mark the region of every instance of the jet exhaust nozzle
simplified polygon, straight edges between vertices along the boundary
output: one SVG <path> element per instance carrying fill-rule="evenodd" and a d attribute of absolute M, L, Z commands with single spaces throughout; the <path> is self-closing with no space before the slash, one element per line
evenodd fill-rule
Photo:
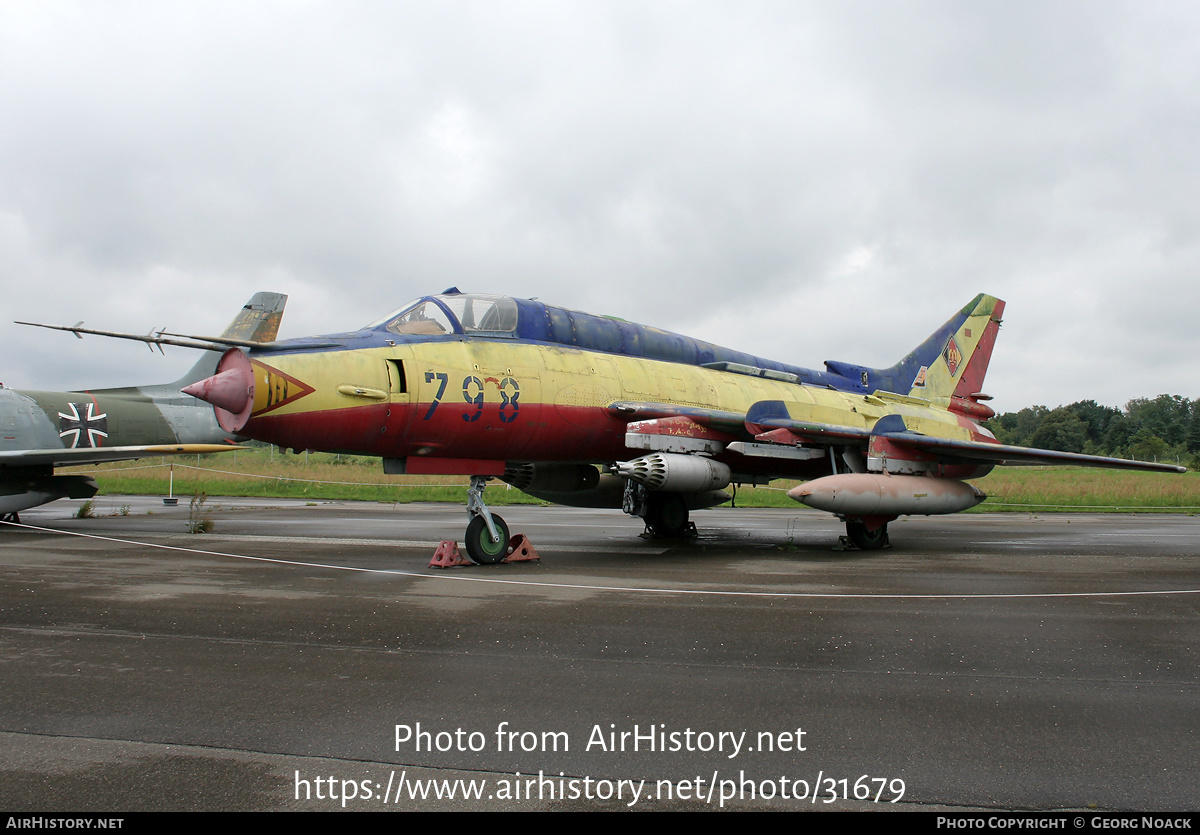
<path fill-rule="evenodd" d="M 790 490 L 788 495 L 797 501 L 814 508 L 842 515 L 856 516 L 933 515 L 955 513 L 977 505 L 988 497 L 978 488 L 959 480 L 924 476 L 848 473 L 815 479 Z"/>
<path fill-rule="evenodd" d="M 234 434 L 244 428 L 253 409 L 255 392 L 253 370 L 249 359 L 243 351 L 235 348 L 226 351 L 217 365 L 217 374 L 181 389 L 183 393 L 190 395 L 213 405 L 215 414 L 221 428 Z"/>

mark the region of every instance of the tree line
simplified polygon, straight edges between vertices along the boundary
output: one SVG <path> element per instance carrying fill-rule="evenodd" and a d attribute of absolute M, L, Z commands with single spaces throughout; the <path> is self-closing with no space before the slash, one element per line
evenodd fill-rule
<path fill-rule="evenodd" d="M 1173 461 L 1195 468 L 1200 467 L 1200 399 L 1190 401 L 1178 395 L 1162 394 L 1152 399 L 1140 398 L 1129 401 L 1123 410 L 1097 404 L 1093 399 L 1051 409 L 1038 405 L 998 415 L 984 424 L 1001 443 L 1040 448 L 1151 461 Z"/>

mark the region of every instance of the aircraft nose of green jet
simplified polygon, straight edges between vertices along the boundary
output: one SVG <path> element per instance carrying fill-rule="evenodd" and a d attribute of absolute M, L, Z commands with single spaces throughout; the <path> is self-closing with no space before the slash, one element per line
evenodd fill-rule
<path fill-rule="evenodd" d="M 238 432 L 244 427 L 254 406 L 254 378 L 250 362 L 244 353 L 237 349 L 231 349 L 222 356 L 215 375 L 183 388 L 182 392 L 213 405 L 219 425 L 228 432 Z"/>

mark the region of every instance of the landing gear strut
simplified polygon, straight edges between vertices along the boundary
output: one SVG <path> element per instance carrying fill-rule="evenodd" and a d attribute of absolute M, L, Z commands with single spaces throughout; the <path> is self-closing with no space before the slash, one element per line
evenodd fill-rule
<path fill-rule="evenodd" d="M 9 523 L 20 524 L 19 514 L 15 512 L 0 515 L 0 522 L 5 522 Z"/>
<path fill-rule="evenodd" d="M 471 518 L 467 527 L 465 543 L 468 555 L 476 564 L 495 564 L 501 562 L 507 555 L 509 540 L 509 528 L 501 517 L 491 512 L 483 501 L 483 492 L 490 477 L 486 476 L 472 476 L 468 496 L 467 512 Z"/>

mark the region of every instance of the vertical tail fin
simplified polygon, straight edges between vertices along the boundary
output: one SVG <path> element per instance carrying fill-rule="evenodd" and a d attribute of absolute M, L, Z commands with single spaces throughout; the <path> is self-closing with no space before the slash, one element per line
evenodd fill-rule
<path fill-rule="evenodd" d="M 859 378 L 868 390 L 892 392 L 930 400 L 945 399 L 951 409 L 978 419 L 985 419 L 994 413 L 979 401 L 989 399 L 981 391 L 1005 305 L 1003 301 L 981 293 L 909 354 L 890 368 L 871 369 L 838 362 L 826 362 L 829 371 L 851 379 Z"/>
<path fill-rule="evenodd" d="M 968 398 L 979 394 L 989 364 L 1005 302 L 980 294 L 912 352 L 893 367 L 883 372 L 895 386 L 891 391 L 927 399 L 946 397 Z"/>
<path fill-rule="evenodd" d="M 258 292 L 243 307 L 221 336 L 229 338 L 260 342 L 274 341 L 278 333 L 287 299 L 287 295 L 267 292 Z M 180 379 L 167 385 L 175 392 L 187 385 L 212 376 L 223 351 L 205 351 L 198 362 Z"/>
<path fill-rule="evenodd" d="M 221 336 L 226 338 L 239 339 L 257 342 L 270 342 L 276 339 L 288 296 L 283 294 L 264 292 L 259 292 L 245 305 Z"/>

